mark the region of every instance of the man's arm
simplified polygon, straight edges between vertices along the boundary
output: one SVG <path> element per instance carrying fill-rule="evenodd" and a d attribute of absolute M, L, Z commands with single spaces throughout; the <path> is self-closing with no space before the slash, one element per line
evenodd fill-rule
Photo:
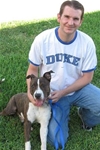
<path fill-rule="evenodd" d="M 29 65 L 26 76 L 33 74 L 38 77 L 38 66 L 35 66 L 31 64 L 29 64 Z M 26 79 L 27 87 L 27 92 L 29 100 L 34 104 L 35 104 L 35 102 L 30 92 L 30 83 L 31 79 Z"/>
<path fill-rule="evenodd" d="M 77 80 L 71 85 L 68 87 L 64 89 L 59 91 L 55 91 L 51 93 L 51 100 L 52 98 L 53 102 L 57 102 L 60 98 L 66 95 L 76 91 L 82 88 L 88 84 L 92 81 L 94 72 L 92 71 L 93 72 L 83 73 L 83 76 Z"/>

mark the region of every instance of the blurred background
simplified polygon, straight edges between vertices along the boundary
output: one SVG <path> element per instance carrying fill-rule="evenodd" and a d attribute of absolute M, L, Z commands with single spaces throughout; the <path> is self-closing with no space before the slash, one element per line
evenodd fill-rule
<path fill-rule="evenodd" d="M 64 0 L 56 0 L 58 1 L 50 0 L 0 0 L 0 22 L 5 22 L 16 21 L 25 20 L 23 21 L 33 20 L 44 19 L 49 18 L 56 17 L 56 16 L 59 11 L 60 6 Z M 86 12 L 90 12 L 98 10 L 100 10 L 99 0 L 82 0 L 78 0 L 84 5 L 85 11 Z"/>

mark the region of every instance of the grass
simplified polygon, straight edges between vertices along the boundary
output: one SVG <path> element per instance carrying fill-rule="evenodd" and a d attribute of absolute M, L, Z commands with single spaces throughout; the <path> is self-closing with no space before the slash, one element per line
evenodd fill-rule
<path fill-rule="evenodd" d="M 5 82 L 0 85 L 0 111 L 5 107 L 11 96 L 19 92 L 26 92 L 26 78 L 25 80 L 26 73 L 28 66 L 28 55 L 30 47 L 33 41 L 35 36 L 44 30 L 50 28 L 57 26 L 58 24 L 55 18 L 52 19 L 36 21 L 22 22 L 15 22 L 1 23 L 0 26 L 0 78 L 6 78 Z M 100 130 L 100 125 L 96 126 L 93 132 L 87 132 L 81 129 L 80 124 L 81 126 L 81 122 L 77 114 L 75 106 L 71 109 L 69 127 L 70 127 L 69 136 L 68 142 L 67 142 L 65 150 L 99 150 L 100 148 L 100 135 L 98 131 Z M 24 150 L 24 141 L 23 126 L 20 122 L 18 117 L 16 116 L 14 117 L 0 117 L 0 150 Z M 100 11 L 96 11 L 98 12 L 89 13 L 85 14 L 84 19 L 84 21 L 80 29 L 81 30 L 86 33 L 90 35 L 93 39 L 95 43 L 97 51 L 98 63 L 97 70 L 95 71 L 94 78 L 92 82 L 97 86 L 100 87 L 100 70 L 99 72 L 100 64 Z M 31 132 L 32 149 L 37 150 L 41 149 L 40 148 L 39 127 L 39 125 L 33 123 L 34 130 L 32 134 Z M 48 145 L 48 150 L 53 150 L 52 146 Z"/>

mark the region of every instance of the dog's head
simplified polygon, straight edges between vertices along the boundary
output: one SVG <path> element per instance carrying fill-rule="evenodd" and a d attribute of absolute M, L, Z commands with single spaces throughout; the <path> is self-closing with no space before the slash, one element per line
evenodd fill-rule
<path fill-rule="evenodd" d="M 30 87 L 30 91 L 33 97 L 37 104 L 37 106 L 39 106 L 43 105 L 44 102 L 47 101 L 48 97 L 50 94 L 50 87 L 51 73 L 53 73 L 53 71 L 49 71 L 49 72 L 44 73 L 43 77 L 37 77 L 32 74 L 33 75 L 29 75 L 26 77 L 27 79 L 31 78 Z"/>

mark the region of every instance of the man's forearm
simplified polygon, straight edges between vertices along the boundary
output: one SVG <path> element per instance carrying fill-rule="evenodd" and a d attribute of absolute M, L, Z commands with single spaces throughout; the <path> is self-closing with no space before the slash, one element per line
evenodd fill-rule
<path fill-rule="evenodd" d="M 91 76 L 84 76 L 75 81 L 73 84 L 62 90 L 62 92 L 61 92 L 63 96 L 64 96 L 71 93 L 76 91 L 82 88 L 91 82 L 92 78 L 93 78 L 93 74 L 89 75 Z"/>

